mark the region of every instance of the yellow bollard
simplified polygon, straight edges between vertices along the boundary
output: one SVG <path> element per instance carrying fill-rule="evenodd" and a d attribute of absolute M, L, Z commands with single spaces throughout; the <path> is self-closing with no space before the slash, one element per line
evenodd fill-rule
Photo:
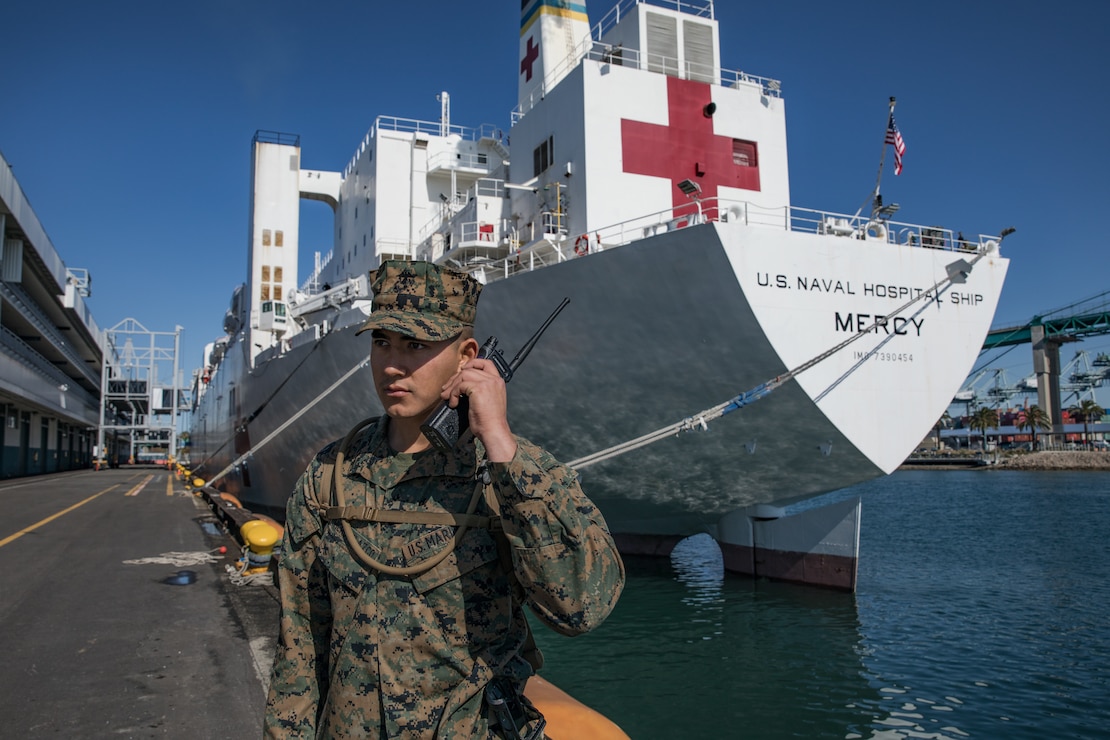
<path fill-rule="evenodd" d="M 254 519 L 244 523 L 240 528 L 240 534 L 248 549 L 247 556 L 248 560 L 246 574 L 267 571 L 274 547 L 280 539 L 280 531 L 267 521 Z"/>

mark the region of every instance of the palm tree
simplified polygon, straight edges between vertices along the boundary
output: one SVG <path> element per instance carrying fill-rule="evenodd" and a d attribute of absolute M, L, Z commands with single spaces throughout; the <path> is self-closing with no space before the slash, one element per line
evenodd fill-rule
<path fill-rule="evenodd" d="M 1032 445 L 1034 452 L 1037 447 L 1037 429 L 1048 430 L 1052 430 L 1052 425 L 1051 420 L 1043 409 L 1034 404 L 1025 409 L 1019 416 L 1016 427 L 1020 430 L 1030 429 L 1032 434 Z"/>
<path fill-rule="evenodd" d="M 973 431 L 978 429 L 982 431 L 982 438 L 981 440 L 983 452 L 986 453 L 987 429 L 998 427 L 998 410 L 993 408 L 982 406 L 977 409 L 971 416 L 968 422 L 969 428 Z"/>
<path fill-rule="evenodd" d="M 1087 399 L 1082 401 L 1080 405 L 1070 409 L 1071 417 L 1084 424 L 1084 445 L 1089 448 L 1090 447 L 1089 428 L 1089 422 L 1093 420 L 1099 420 L 1106 412 L 1097 402 L 1091 399 Z"/>

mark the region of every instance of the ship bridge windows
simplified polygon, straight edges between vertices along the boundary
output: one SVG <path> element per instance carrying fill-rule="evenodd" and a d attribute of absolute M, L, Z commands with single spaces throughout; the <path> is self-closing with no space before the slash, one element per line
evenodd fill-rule
<path fill-rule="evenodd" d="M 287 326 L 287 305 L 281 302 L 269 301 L 262 302 L 259 320 L 259 329 L 266 331 L 273 331 L 280 334 L 286 330 Z"/>

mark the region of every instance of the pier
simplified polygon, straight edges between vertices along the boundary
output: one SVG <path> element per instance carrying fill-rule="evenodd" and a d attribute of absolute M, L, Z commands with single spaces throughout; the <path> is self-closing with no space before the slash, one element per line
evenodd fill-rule
<path fill-rule="evenodd" d="M 0 709 L 6 736 L 14 736 L 234 738 L 258 737 L 261 728 L 277 613 L 275 589 L 258 586 L 234 587 L 224 569 L 239 556 L 238 545 L 218 527 L 210 508 L 164 468 L 127 466 L 117 469 L 60 473 L 0 482 L 0 617 L 5 627 L 0 636 L 7 667 L 0 679 Z M 166 553 L 209 561 L 175 565 Z"/>

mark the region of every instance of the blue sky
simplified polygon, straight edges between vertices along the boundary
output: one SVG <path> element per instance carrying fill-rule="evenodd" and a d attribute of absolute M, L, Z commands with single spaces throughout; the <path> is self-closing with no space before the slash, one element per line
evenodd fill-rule
<path fill-rule="evenodd" d="M 451 92 L 453 123 L 507 127 L 516 94 L 518 10 L 513 0 L 299 3 L 252 0 L 198 0 L 192 3 L 78 2 L 17 3 L 5 9 L 0 53 L 0 147 L 66 265 L 88 269 L 93 277 L 92 313 L 103 328 L 132 316 L 154 332 L 184 326 L 185 369 L 199 365 L 203 345 L 220 335 L 222 316 L 233 288 L 245 278 L 250 140 L 258 128 L 300 134 L 304 168 L 340 170 L 378 114 L 433 120 L 438 117 L 437 91 Z M 792 199 L 796 206 L 854 213 L 873 187 L 890 95 L 898 97 L 897 119 L 907 144 L 904 173 L 895 179 L 889 162 L 882 186 L 885 201 L 901 203 L 900 221 L 941 225 L 970 234 L 1018 228 L 1003 247 L 1013 262 L 995 324 L 1010 325 L 1108 289 L 1106 203 L 1110 203 L 1107 74 L 1110 50 L 1101 35 L 1110 24 L 1110 4 L 1064 0 L 1049 7 L 1029 1 L 895 3 L 864 0 L 848 4 L 811 0 L 753 3 L 728 1 L 715 5 L 721 28 L 723 66 L 781 80 L 786 101 Z M 331 248 L 330 214 L 323 204 L 307 203 L 302 212 L 302 261 Z M 1029 348 L 1021 348 L 998 362 L 1013 381 L 1030 372 Z M 1063 348 L 1065 364 L 1080 350 L 1110 352 L 1110 336 Z M 588 2 L 595 21 L 612 3 Z"/>

